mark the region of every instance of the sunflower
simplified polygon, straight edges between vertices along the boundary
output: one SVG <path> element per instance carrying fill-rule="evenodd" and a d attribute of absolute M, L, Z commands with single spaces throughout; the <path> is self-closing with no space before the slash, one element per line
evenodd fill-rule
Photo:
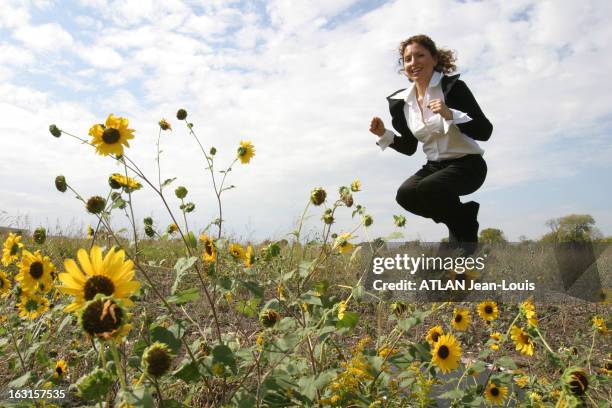
<path fill-rule="evenodd" d="M 351 191 L 354 192 L 359 192 L 361 187 L 361 183 L 360 180 L 356 179 L 351 184 Z"/>
<path fill-rule="evenodd" d="M 526 355 L 532 356 L 534 352 L 535 345 L 532 340 L 527 333 L 521 328 L 515 325 L 511 330 L 511 339 L 515 342 L 516 350 Z"/>
<path fill-rule="evenodd" d="M 531 298 L 521 303 L 520 308 L 522 315 L 526 318 L 529 325 L 534 327 L 537 326 L 538 322 L 536 314 L 535 306 Z"/>
<path fill-rule="evenodd" d="M 529 383 L 529 376 L 525 375 L 521 375 L 514 378 L 515 383 L 521 388 L 525 388 Z"/>
<path fill-rule="evenodd" d="M 43 256 L 38 249 L 34 254 L 26 250 L 23 250 L 21 261 L 17 265 L 20 269 L 19 273 L 15 276 L 15 280 L 19 282 L 24 292 L 31 292 L 38 291 L 42 293 L 46 293 L 51 289 L 55 274 L 55 267 L 51 262 L 49 256 Z"/>
<path fill-rule="evenodd" d="M 243 164 L 248 164 L 253 156 L 255 155 L 255 150 L 253 144 L 249 141 L 240 141 L 240 145 L 237 151 L 238 158 L 241 162 Z"/>
<path fill-rule="evenodd" d="M 206 234 L 202 234 L 199 239 L 203 242 L 204 250 L 202 256 L 203 262 L 214 262 L 216 259 L 216 249 L 213 241 Z"/>
<path fill-rule="evenodd" d="M 593 329 L 599 332 L 600 334 L 605 335 L 609 332 L 608 331 L 607 325 L 605 321 L 602 316 L 598 315 L 594 315 L 596 316 L 593 316 L 592 321 Z"/>
<path fill-rule="evenodd" d="M 123 188 L 127 191 L 133 191 L 142 188 L 142 184 L 137 181 L 136 179 L 122 175 L 118 173 L 113 173 L 109 178 L 109 183 L 113 189 Z"/>
<path fill-rule="evenodd" d="M 503 337 L 502 333 L 498 332 L 494 332 L 490 334 L 490 338 L 493 342 L 489 345 L 490 349 L 495 350 L 499 350 L 499 343 L 502 339 Z"/>
<path fill-rule="evenodd" d="M 232 256 L 235 260 L 244 260 L 245 258 L 245 249 L 240 245 L 235 243 L 231 243 L 229 247 L 229 251 Z"/>
<path fill-rule="evenodd" d="M 173 354 L 168 346 L 164 343 L 156 341 L 144 350 L 141 361 L 142 368 L 147 375 L 156 378 L 163 376 L 171 367 L 172 363 Z"/>
<path fill-rule="evenodd" d="M 84 303 L 93 299 L 98 294 L 102 294 L 120 299 L 127 306 L 134 305 L 128 298 L 140 287 L 140 283 L 134 280 L 134 263 L 130 260 L 125 261 L 125 251 L 111 248 L 103 258 L 101 248 L 93 245 L 89 255 L 85 249 L 79 249 L 77 256 L 81 269 L 73 259 L 65 259 L 64 264 L 65 272 L 59 274 L 59 279 L 63 284 L 59 289 L 64 293 L 74 296 L 74 301 L 63 310 L 67 313 L 80 309 Z"/>
<path fill-rule="evenodd" d="M 171 235 L 172 235 L 178 232 L 179 229 L 177 225 L 178 224 L 172 223 L 167 228 L 166 232 Z"/>
<path fill-rule="evenodd" d="M 589 382 L 588 377 L 586 373 L 582 368 L 578 367 L 569 367 L 564 373 L 562 378 L 566 386 L 573 395 L 580 396 L 584 395 L 588 388 Z"/>
<path fill-rule="evenodd" d="M 485 391 L 485 397 L 491 404 L 496 405 L 502 405 L 508 393 L 508 387 L 498 385 L 493 382 L 489 382 Z"/>
<path fill-rule="evenodd" d="M 110 154 L 114 154 L 118 156 L 123 154 L 124 146 L 129 147 L 128 139 L 133 139 L 133 129 L 128 129 L 128 119 L 114 116 L 113 114 L 109 114 L 107 119 L 105 125 L 99 124 L 93 125 L 89 131 L 89 135 L 93 137 L 92 143 L 96 148 L 96 152 L 101 155 L 105 156 Z"/>
<path fill-rule="evenodd" d="M 17 304 L 19 311 L 19 316 L 27 318 L 31 320 L 35 319 L 41 315 L 49 309 L 49 302 L 47 298 L 43 296 L 37 294 L 27 293 L 21 294 L 20 303 Z"/>
<path fill-rule="evenodd" d="M 22 237 L 14 233 L 10 233 L 3 245 L 2 258 L 2 263 L 5 267 L 11 264 L 19 258 L 20 252 L 23 247 L 23 245 L 20 241 Z"/>
<path fill-rule="evenodd" d="M 459 343 L 452 334 L 447 334 L 439 337 L 438 341 L 435 344 L 432 353 L 432 358 L 431 362 L 437 366 L 443 373 L 447 373 L 459 367 L 462 350 Z"/>
<path fill-rule="evenodd" d="M 10 280 L 8 278 L 7 274 L 3 271 L 0 270 L 0 298 L 5 298 L 9 296 L 12 285 Z"/>
<path fill-rule="evenodd" d="M 426 338 L 427 342 L 433 347 L 440 337 L 444 335 L 444 333 L 443 328 L 439 325 L 438 325 L 429 329 L 427 333 Z"/>
<path fill-rule="evenodd" d="M 253 248 L 251 244 L 250 243 L 247 247 L 247 248 L 244 259 L 244 264 L 247 268 L 251 267 L 254 262 Z"/>
<path fill-rule="evenodd" d="M 88 335 L 97 337 L 102 340 L 113 340 L 119 344 L 129 332 L 133 326 L 128 322 L 129 316 L 120 301 L 109 297 L 98 295 L 95 299 L 88 302 L 82 308 L 79 319 L 80 324 L 82 328 Z"/>
<path fill-rule="evenodd" d="M 451 323 L 453 328 L 458 331 L 465 331 L 468 327 L 471 321 L 471 316 L 469 311 L 467 308 L 459 307 L 454 308 L 454 314 L 453 319 Z"/>
<path fill-rule="evenodd" d="M 499 315 L 499 311 L 497 303 L 493 301 L 488 300 L 480 303 L 477 308 L 477 311 L 479 315 L 485 322 L 489 322 L 493 321 L 497 319 Z"/>
<path fill-rule="evenodd" d="M 55 365 L 54 372 L 54 377 L 56 380 L 60 379 L 64 376 L 67 371 L 67 367 L 66 362 L 62 359 L 58 361 L 57 361 Z"/>
<path fill-rule="evenodd" d="M 341 233 L 336 239 L 334 243 L 334 248 L 336 249 L 341 253 L 346 253 L 351 251 L 354 245 L 347 241 L 351 238 L 351 233 Z"/>

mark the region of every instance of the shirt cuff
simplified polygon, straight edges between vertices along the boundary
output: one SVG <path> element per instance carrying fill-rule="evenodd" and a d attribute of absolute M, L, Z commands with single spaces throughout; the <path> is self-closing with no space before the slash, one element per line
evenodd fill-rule
<path fill-rule="evenodd" d="M 394 142 L 394 139 L 395 135 L 392 131 L 385 129 L 384 135 L 380 137 L 377 143 L 377 144 L 383 151 Z"/>
<path fill-rule="evenodd" d="M 472 120 L 470 116 L 465 113 L 455 109 L 448 109 L 452 112 L 453 118 L 449 120 L 443 119 L 443 122 L 444 134 L 448 133 L 449 129 L 452 124 L 460 124 L 468 122 Z"/>

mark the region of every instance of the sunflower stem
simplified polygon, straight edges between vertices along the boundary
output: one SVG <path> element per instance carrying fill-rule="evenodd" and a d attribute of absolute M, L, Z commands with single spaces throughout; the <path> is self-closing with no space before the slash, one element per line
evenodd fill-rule
<path fill-rule="evenodd" d="M 9 318 L 9 321 L 7 326 L 6 326 L 8 329 L 12 339 L 13 345 L 18 355 L 20 362 L 20 363 L 25 375 L 26 369 L 25 363 L 23 357 L 24 356 L 22 356 L 16 341 L 13 330 L 12 325 Z"/>
<path fill-rule="evenodd" d="M 544 345 L 548 350 L 551 354 L 555 355 L 558 354 L 554 352 L 548 344 L 539 330 L 537 326 L 534 326 L 534 328 Z"/>
<path fill-rule="evenodd" d="M 121 386 L 121 388 L 124 393 L 128 391 L 128 389 L 122 364 L 117 348 L 115 343 L 112 340 L 108 342 L 113 358 Z"/>

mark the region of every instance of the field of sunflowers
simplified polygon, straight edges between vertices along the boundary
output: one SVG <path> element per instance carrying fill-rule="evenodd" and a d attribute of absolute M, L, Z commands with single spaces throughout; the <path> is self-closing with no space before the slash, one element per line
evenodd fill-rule
<path fill-rule="evenodd" d="M 219 169 L 216 148 L 202 145 L 183 108 L 175 116 L 197 143 L 213 182 L 219 216 L 200 232 L 190 229 L 190 214 L 195 208 L 186 187 L 173 185 L 175 179 L 146 175 L 129 156 L 129 142 L 134 136 L 127 119 L 109 115 L 104 124 L 94 124 L 84 139 L 52 124 L 49 129 L 54 137 L 85 143 L 104 160 L 115 160 L 124 171 L 109 175 L 107 196 L 82 197 L 66 175 L 54 178 L 58 192 L 73 194 L 96 221 L 82 237 L 49 236 L 43 227 L 29 233 L 3 235 L 0 278 L 0 406 L 73 407 L 470 407 L 493 406 L 540 407 L 612 407 L 612 349 L 610 331 L 612 312 L 609 302 L 537 303 L 530 299 L 511 304 L 492 301 L 420 303 L 382 300 L 364 290 L 364 275 L 359 258 L 366 255 L 352 237 L 375 222 L 356 198 L 362 187 L 358 179 L 339 188 L 335 199 L 319 186 L 304 196 L 305 207 L 291 240 L 254 243 L 236 242 L 223 236 L 222 200 L 230 170 L 255 160 L 255 148 L 250 141 L 241 141 L 229 166 Z M 144 187 L 153 190 L 173 221 L 169 226 L 159 226 L 153 218 L 135 219 L 131 196 Z M 321 220 L 321 239 L 307 242 L 302 235 L 303 219 L 313 211 Z M 118 213 L 128 216 L 130 231 L 114 231 L 109 216 Z M 334 220 L 341 216 L 352 217 L 356 226 L 350 231 L 334 231 Z M 173 127 L 166 119 L 159 120 L 159 135 Z M 173 194 L 182 203 L 173 209 L 166 199 Z M 397 228 L 405 226 L 405 217 L 395 216 Z"/>

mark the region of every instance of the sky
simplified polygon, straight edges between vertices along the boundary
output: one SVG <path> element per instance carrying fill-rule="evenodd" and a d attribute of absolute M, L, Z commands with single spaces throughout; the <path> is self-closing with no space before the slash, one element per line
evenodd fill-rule
<path fill-rule="evenodd" d="M 161 135 L 161 178 L 178 177 L 167 191 L 171 208 L 178 214 L 178 202 L 171 190 L 184 184 L 197 209 L 187 218 L 192 229 L 201 229 L 218 216 L 211 178 L 196 142 L 175 115 L 178 108 L 185 108 L 204 147 L 217 147 L 216 169 L 223 169 L 231 163 L 241 140 L 251 140 L 257 152 L 249 165 L 235 164 L 227 179 L 234 188 L 222 194 L 226 234 L 242 240 L 283 239 L 294 229 L 314 186 L 327 189 L 329 203 L 337 197 L 337 188 L 359 178 L 363 188 L 354 197 L 375 220 L 367 232 L 359 231 L 358 240 L 388 235 L 396 231 L 392 215 L 406 215 L 403 239 L 433 241 L 448 235 L 444 225 L 406 213 L 394 200 L 398 186 L 426 162 L 421 148 L 410 158 L 389 149 L 381 152 L 368 128 L 371 117 L 378 116 L 391 128 L 385 97 L 409 83 L 397 70 L 397 45 L 413 34 L 428 34 L 438 46 L 456 51 L 459 72 L 494 127 L 490 141 L 480 143 L 489 169 L 485 183 L 477 192 L 461 199 L 481 202 L 480 226 L 502 229 L 508 239 L 538 238 L 547 232 L 546 220 L 574 213 L 591 214 L 604 235 L 612 235 L 612 190 L 610 186 L 612 147 L 612 97 L 605 86 L 612 64 L 610 48 L 612 3 L 605 1 L 408 1 L 312 0 L 232 1 L 148 1 L 142 0 L 22 1 L 0 0 L 0 225 L 41 227 L 76 235 L 95 220 L 70 193 L 61 194 L 54 188 L 54 176 L 62 174 L 83 197 L 108 194 L 107 176 L 122 169 L 110 158 L 96 155 L 92 148 L 68 137 L 54 138 L 47 132 L 50 123 L 85 139 L 92 124 L 104 122 L 109 113 L 128 118 L 135 135 L 126 153 L 153 180 L 157 179 L 156 146 L 159 119 L 166 118 L 174 129 Z M 132 196 L 137 220 L 152 215 L 161 230 L 171 221 L 154 192 L 143 188 Z M 304 230 L 313 239 L 320 233 L 323 208 L 309 208 Z M 358 222 L 345 208 L 338 211 L 334 232 L 350 231 Z M 126 226 L 125 214 L 113 212 L 113 226 Z"/>

